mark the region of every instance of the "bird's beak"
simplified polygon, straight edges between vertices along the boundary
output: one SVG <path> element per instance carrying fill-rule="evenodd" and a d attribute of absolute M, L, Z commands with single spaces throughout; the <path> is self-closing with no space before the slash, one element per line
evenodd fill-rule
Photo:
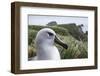
<path fill-rule="evenodd" d="M 55 36 L 55 42 L 60 45 L 66 49 L 68 48 L 68 45 L 59 39 L 59 37 Z"/>

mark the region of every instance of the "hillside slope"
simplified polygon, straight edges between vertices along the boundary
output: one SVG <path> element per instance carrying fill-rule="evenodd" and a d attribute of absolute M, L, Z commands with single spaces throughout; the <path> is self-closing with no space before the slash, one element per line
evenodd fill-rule
<path fill-rule="evenodd" d="M 51 26 L 44 26 L 30 25 L 28 27 L 28 46 L 29 44 L 28 48 L 29 46 L 28 52 L 29 50 L 29 55 L 27 56 L 31 57 L 36 55 L 35 52 L 36 52 L 34 42 L 34 40 L 38 31 L 43 28 L 47 28 L 46 27 L 53 29 L 60 38 L 61 39 L 66 43 L 68 44 L 68 48 L 67 50 L 60 46 L 56 44 L 55 44 L 59 50 L 60 54 L 61 54 L 61 58 L 63 59 L 67 59 L 82 58 L 86 58 L 88 57 L 87 46 L 87 35 L 84 33 L 80 31 L 80 29 L 76 24 L 72 23 L 73 24 L 59 24 Z"/>

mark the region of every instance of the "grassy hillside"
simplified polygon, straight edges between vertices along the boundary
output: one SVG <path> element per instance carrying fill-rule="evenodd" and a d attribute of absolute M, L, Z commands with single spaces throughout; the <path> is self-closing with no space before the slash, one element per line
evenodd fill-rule
<path fill-rule="evenodd" d="M 68 48 L 67 50 L 57 44 L 55 44 L 59 50 L 60 54 L 61 54 L 61 58 L 63 59 L 67 59 L 82 58 L 86 58 L 88 57 L 87 46 L 87 35 L 81 32 L 80 31 L 78 26 L 75 25 L 77 24 L 72 23 L 74 24 L 59 24 L 51 26 L 43 26 L 29 25 L 28 28 L 28 46 L 29 44 L 28 48 L 29 46 L 28 50 L 29 54 L 28 52 L 29 55 L 27 56 L 31 57 L 36 55 L 35 52 L 36 52 L 34 42 L 34 40 L 38 31 L 43 28 L 47 27 L 53 29 L 57 34 L 60 38 L 61 39 L 67 44 L 68 44 Z"/>

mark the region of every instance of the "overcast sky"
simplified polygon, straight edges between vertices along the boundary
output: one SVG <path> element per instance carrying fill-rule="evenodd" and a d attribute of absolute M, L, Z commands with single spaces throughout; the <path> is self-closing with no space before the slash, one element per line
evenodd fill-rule
<path fill-rule="evenodd" d="M 84 26 L 83 31 L 86 31 L 88 28 L 88 17 L 77 17 L 63 16 L 51 16 L 37 15 L 29 15 L 28 18 L 28 25 L 41 25 L 45 26 L 47 24 L 52 21 L 56 21 L 58 25 L 59 24 L 62 24 L 75 23 L 78 25 L 83 24 Z"/>

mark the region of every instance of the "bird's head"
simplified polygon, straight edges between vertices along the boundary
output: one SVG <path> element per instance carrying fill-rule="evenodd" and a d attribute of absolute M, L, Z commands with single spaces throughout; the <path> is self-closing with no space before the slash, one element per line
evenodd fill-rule
<path fill-rule="evenodd" d="M 56 34 L 52 29 L 48 28 L 44 28 L 42 29 L 37 33 L 35 41 L 36 46 L 43 45 L 54 45 L 54 42 L 58 43 L 58 44 L 67 49 L 68 48 L 67 44 L 66 44 L 58 38 Z"/>

